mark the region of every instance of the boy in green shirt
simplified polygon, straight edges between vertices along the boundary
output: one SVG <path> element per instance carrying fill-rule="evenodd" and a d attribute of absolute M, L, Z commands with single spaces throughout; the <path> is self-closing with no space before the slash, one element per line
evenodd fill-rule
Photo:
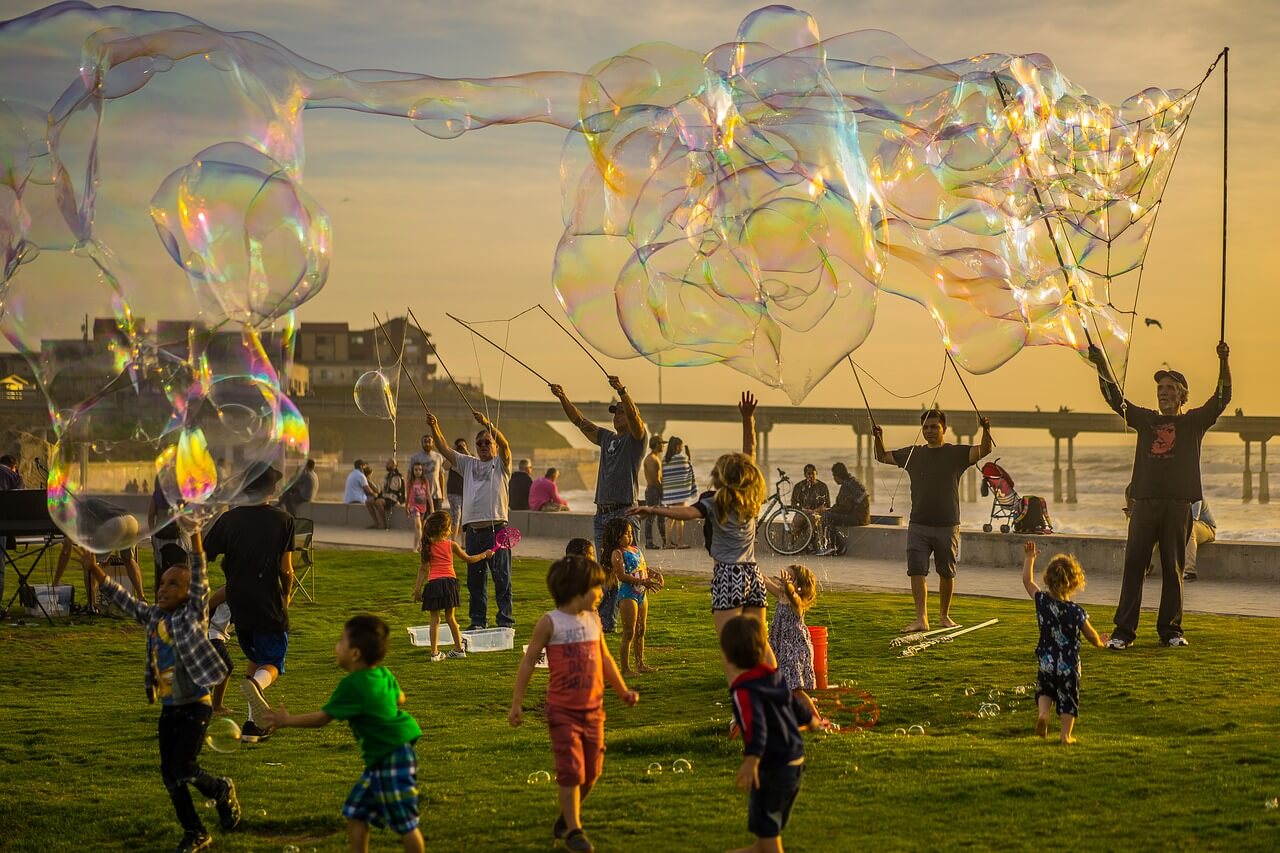
<path fill-rule="evenodd" d="M 321 711 L 293 716 L 282 706 L 266 714 L 269 728 L 322 727 L 335 719 L 347 720 L 362 752 L 366 770 L 349 795 L 342 811 L 347 820 L 350 849 L 359 853 L 369 850 L 369 824 L 388 827 L 400 835 L 405 851 L 425 851 L 424 841 L 419 829 L 415 744 L 422 731 L 414 719 L 400 707 L 406 700 L 390 670 L 379 665 L 387 651 L 389 628 L 383 620 L 368 614 L 349 619 L 334 650 L 338 666 L 347 672 Z"/>

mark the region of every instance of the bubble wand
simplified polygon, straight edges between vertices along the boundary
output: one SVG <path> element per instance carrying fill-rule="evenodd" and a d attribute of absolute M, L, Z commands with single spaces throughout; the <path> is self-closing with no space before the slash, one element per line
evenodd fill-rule
<path fill-rule="evenodd" d="M 418 398 L 425 412 L 431 412 L 425 401 L 410 371 L 406 372 L 414 391 Z M 395 346 L 384 326 L 377 316 L 375 311 L 373 316 L 380 332 L 386 340 L 389 346 L 395 353 Z M 399 353 L 396 358 L 400 358 Z"/>
<path fill-rule="evenodd" d="M 877 425 L 865 391 L 861 382 L 859 372 L 856 365 L 853 361 L 850 354 L 846 354 L 846 358 L 851 367 L 861 395 L 864 401 L 864 405 L 867 411 L 870 423 L 874 430 Z"/>
<path fill-rule="evenodd" d="M 590 358 L 608 379 L 610 374 L 589 349 L 575 336 L 540 303 L 536 306 L 571 339 Z"/>
<path fill-rule="evenodd" d="M 431 349 L 433 354 L 444 369 L 451 383 L 463 401 L 473 413 L 479 413 L 468 399 L 452 375 L 443 359 L 439 355 L 437 350 L 430 338 L 423 329 L 422 325 L 417 319 L 411 308 L 407 308 L 408 313 L 418 331 Z"/>
<path fill-rule="evenodd" d="M 945 348 L 944 351 L 954 371 L 971 403 L 976 415 L 981 421 L 983 416 L 967 386 L 950 352 L 950 348 Z M 997 445 L 993 438 L 991 441 L 993 447 Z"/>
<path fill-rule="evenodd" d="M 493 341 L 464 321 L 451 314 L 446 312 L 446 316 L 469 330 L 474 335 L 480 338 L 519 364 L 535 376 L 548 385 L 553 384 L 527 364 Z"/>

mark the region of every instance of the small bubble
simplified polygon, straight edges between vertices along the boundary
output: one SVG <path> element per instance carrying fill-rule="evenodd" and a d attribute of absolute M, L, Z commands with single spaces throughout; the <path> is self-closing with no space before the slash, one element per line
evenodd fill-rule
<path fill-rule="evenodd" d="M 967 696 L 971 696 L 975 695 L 976 691 L 973 687 L 966 687 L 964 690 L 964 694 Z"/>
<path fill-rule="evenodd" d="M 894 737 L 904 737 L 908 735 L 907 730 L 903 728 L 899 728 L 894 731 Z"/>
<path fill-rule="evenodd" d="M 257 812 L 257 816 L 261 818 L 267 818 L 267 811 L 264 809 L 259 809 Z"/>
<path fill-rule="evenodd" d="M 649 764 L 646 771 L 647 775 L 657 775 L 663 773 L 663 767 L 661 763 L 657 762 L 654 762 Z"/>
<path fill-rule="evenodd" d="M 204 802 L 204 808 L 209 809 L 215 808 L 216 804 L 215 800 L 209 799 Z"/>
<path fill-rule="evenodd" d="M 925 735 L 925 728 L 921 725 L 916 724 L 910 727 L 907 734 L 914 736 L 921 736 Z"/>
<path fill-rule="evenodd" d="M 1014 688 L 1015 695 L 1022 696 L 1026 696 L 1026 687 L 1023 685 L 1019 685 Z"/>
<path fill-rule="evenodd" d="M 1264 808 L 1270 810 L 1280 808 L 1280 798 L 1274 797 L 1264 801 Z"/>
<path fill-rule="evenodd" d="M 674 761 L 672 767 L 673 773 L 692 773 L 692 764 L 689 760 L 681 758 Z"/>
<path fill-rule="evenodd" d="M 299 847 L 295 845 L 285 845 L 282 849 L 282 853 L 302 853 Z"/>
<path fill-rule="evenodd" d="M 529 774 L 527 781 L 528 784 L 537 784 L 551 781 L 551 775 L 548 771 L 542 770 L 538 770 Z"/>

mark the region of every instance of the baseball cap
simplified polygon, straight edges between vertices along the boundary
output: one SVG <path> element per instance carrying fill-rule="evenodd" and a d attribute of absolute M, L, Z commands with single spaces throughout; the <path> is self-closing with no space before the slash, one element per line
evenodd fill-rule
<path fill-rule="evenodd" d="M 615 403 L 611 403 L 608 408 L 608 412 L 611 414 L 618 412 L 620 408 L 619 404 Z"/>
<path fill-rule="evenodd" d="M 1189 388 L 1188 382 L 1183 374 L 1175 370 L 1169 369 L 1160 369 L 1154 375 L 1154 381 L 1158 382 L 1162 379 L 1167 377 L 1180 385 L 1185 389 Z"/>

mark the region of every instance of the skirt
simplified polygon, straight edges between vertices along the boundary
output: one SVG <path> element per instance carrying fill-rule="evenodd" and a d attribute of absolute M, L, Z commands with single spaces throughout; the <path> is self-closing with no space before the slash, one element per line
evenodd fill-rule
<path fill-rule="evenodd" d="M 422 611 L 457 609 L 460 605 L 459 584 L 456 577 L 432 579 L 427 585 L 423 595 Z"/>

